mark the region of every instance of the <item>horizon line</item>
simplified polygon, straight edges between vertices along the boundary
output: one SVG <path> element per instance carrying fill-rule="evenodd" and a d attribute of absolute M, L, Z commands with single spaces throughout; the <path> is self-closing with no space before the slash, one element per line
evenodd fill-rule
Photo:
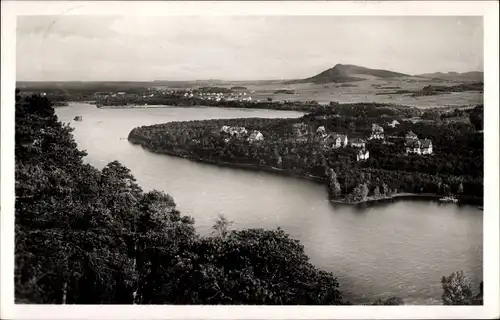
<path fill-rule="evenodd" d="M 476 72 L 480 72 L 484 73 L 484 67 L 483 70 L 472 70 L 460 72 L 456 71 L 441 71 L 425 72 L 416 74 L 412 74 L 398 71 L 394 71 L 393 69 L 381 69 L 372 67 L 368 67 L 354 64 L 344 63 L 337 63 L 332 67 L 326 68 L 321 71 L 317 71 L 313 76 L 309 76 L 304 78 L 299 77 L 290 79 L 238 79 L 240 80 L 234 79 L 221 79 L 217 78 L 201 79 L 190 79 L 186 80 L 164 79 L 138 80 L 16 80 L 16 83 L 21 82 L 193 82 L 210 81 L 233 82 L 247 82 L 270 81 L 286 81 L 305 80 L 340 65 L 349 66 L 353 66 L 365 68 L 375 70 L 383 70 L 393 72 L 401 73 L 411 77 L 416 77 L 427 74 L 448 74 L 453 73 L 460 74 Z"/>
<path fill-rule="evenodd" d="M 88 82 L 153 82 L 206 82 L 210 81 L 231 82 L 256 82 L 263 81 L 274 82 L 285 81 L 304 80 L 316 76 L 316 74 L 307 78 L 273 79 L 220 79 L 216 78 L 200 79 L 161 79 L 139 80 L 108 80 L 104 79 L 96 80 L 16 80 L 16 83 L 21 82 Z M 407 76 L 412 77 L 418 77 L 422 75 L 429 74 L 448 74 L 452 73 L 461 74 L 477 72 L 484 73 L 484 70 L 479 70 L 475 70 L 465 71 L 464 72 L 452 71 L 441 71 L 427 72 L 416 74 L 407 74 Z M 395 72 L 390 70 L 384 69 L 379 69 L 369 68 L 367 69 L 381 70 L 385 70 Z M 320 73 L 330 69 L 332 69 L 328 68 L 320 72 Z"/>

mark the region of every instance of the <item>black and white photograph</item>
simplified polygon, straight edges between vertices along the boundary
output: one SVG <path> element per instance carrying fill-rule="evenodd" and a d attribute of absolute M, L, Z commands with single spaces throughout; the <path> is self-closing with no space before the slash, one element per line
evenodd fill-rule
<path fill-rule="evenodd" d="M 109 317 L 105 308 L 123 308 L 122 318 L 152 318 L 144 308 L 156 306 L 194 308 L 181 311 L 175 318 L 219 318 L 224 310 L 228 319 L 272 318 L 262 310 L 270 306 L 282 306 L 276 318 L 341 318 L 399 317 L 499 317 L 498 253 L 498 24 L 498 1 L 461 1 L 457 3 L 407 2 L 318 3 L 290 2 L 105 2 L 85 3 L 2 1 L 2 300 L 11 299 L 5 319 L 18 319 L 24 307 L 30 318 L 89 318 L 78 310 L 93 309 L 93 316 Z M 63 308 L 60 315 L 28 308 Z M 320 313 L 307 313 L 315 306 L 329 307 Z M 170 308 L 156 318 L 175 317 Z M 218 309 L 214 307 L 254 307 L 248 309 Z"/>

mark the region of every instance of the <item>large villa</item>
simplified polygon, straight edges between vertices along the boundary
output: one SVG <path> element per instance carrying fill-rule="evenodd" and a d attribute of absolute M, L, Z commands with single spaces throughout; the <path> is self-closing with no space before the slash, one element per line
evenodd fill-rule
<path fill-rule="evenodd" d="M 419 139 L 417 135 L 411 131 L 405 136 L 406 140 L 405 144 L 406 148 L 406 153 L 409 154 L 420 154 L 418 155 L 425 154 L 432 154 L 433 152 L 433 148 L 432 141 L 428 139 Z"/>

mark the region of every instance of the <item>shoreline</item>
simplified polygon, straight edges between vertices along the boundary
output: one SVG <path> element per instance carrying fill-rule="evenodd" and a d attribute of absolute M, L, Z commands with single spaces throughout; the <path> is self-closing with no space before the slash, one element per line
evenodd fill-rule
<path fill-rule="evenodd" d="M 348 204 L 355 205 L 371 203 L 380 202 L 387 200 L 402 198 L 419 198 L 438 199 L 444 197 L 441 195 L 430 193 L 397 193 L 395 194 L 389 195 L 381 197 L 373 198 L 375 197 L 369 197 L 365 200 L 362 201 L 350 202 L 346 200 L 341 200 L 333 199 L 329 201 L 333 203 Z"/>
<path fill-rule="evenodd" d="M 208 108 L 232 110 L 262 111 L 294 112 L 301 114 L 302 116 L 306 114 L 312 110 L 304 110 L 293 108 L 262 108 L 251 106 L 253 107 L 246 107 L 224 106 L 198 105 L 147 105 L 149 106 L 141 105 L 136 105 L 104 106 L 98 106 L 90 100 L 90 102 L 86 101 L 86 103 L 95 107 L 99 109 L 110 110 L 117 110 L 140 109 L 154 109 L 185 108 L 187 109 Z M 70 106 L 73 103 L 83 103 L 80 101 L 69 101 L 68 105 L 64 107 Z"/>
<path fill-rule="evenodd" d="M 90 103 L 95 106 L 99 109 L 150 109 L 159 108 L 157 109 L 166 108 L 177 108 L 180 106 L 164 105 L 132 105 L 106 106 L 97 106 L 96 104 Z M 194 105 L 192 106 L 181 106 L 184 108 L 203 108 L 208 106 L 197 105 Z"/>
<path fill-rule="evenodd" d="M 265 166 L 260 166 L 252 164 L 235 163 L 220 161 L 213 161 L 187 156 L 182 155 L 173 151 L 165 150 L 152 150 L 138 142 L 133 142 L 129 139 L 127 140 L 134 145 L 139 145 L 144 149 L 150 152 L 158 154 L 162 154 L 184 159 L 195 162 L 222 167 L 233 168 L 256 172 L 256 171 L 269 173 L 273 173 L 278 175 L 291 177 L 306 180 L 313 181 L 319 183 L 325 182 L 327 180 L 321 177 L 309 175 L 303 175 L 283 169 L 275 167 Z"/>
<path fill-rule="evenodd" d="M 274 105 L 260 105 L 254 102 L 249 104 L 235 105 L 231 106 L 220 104 L 209 105 L 203 104 L 195 104 L 191 105 L 185 104 L 176 105 L 158 104 L 152 104 L 144 105 L 146 104 L 123 105 L 100 105 L 94 102 L 88 103 L 95 106 L 99 109 L 114 109 L 118 110 L 127 109 L 142 109 L 165 108 L 218 108 L 237 109 L 260 110 L 288 111 L 292 111 L 304 113 L 309 113 L 314 111 L 322 107 L 328 107 L 328 105 L 293 105 L 289 105 L 282 103 L 274 103 Z"/>
<path fill-rule="evenodd" d="M 360 205 L 363 204 L 370 204 L 404 198 L 419 199 L 438 200 L 446 196 L 442 195 L 433 193 L 413 193 L 403 192 L 381 197 L 374 198 L 373 196 L 369 197 L 365 200 L 361 201 L 351 202 L 341 199 L 331 199 L 330 202 L 338 204 Z M 476 197 L 468 196 L 455 196 L 459 201 L 453 204 L 462 205 L 484 206 L 484 199 Z M 451 202 L 439 202 L 445 204 Z"/>
<path fill-rule="evenodd" d="M 326 178 L 318 177 L 319 176 L 305 175 L 289 171 L 280 168 L 268 166 L 262 166 L 251 164 L 247 164 L 233 163 L 221 161 L 214 161 L 197 158 L 190 156 L 183 155 L 174 151 L 164 150 L 159 151 L 150 149 L 138 141 L 132 141 L 128 138 L 129 142 L 135 145 L 139 145 L 144 149 L 150 152 L 158 154 L 163 154 L 184 159 L 195 162 L 222 167 L 235 168 L 256 172 L 256 171 L 276 174 L 282 176 L 291 177 L 315 182 L 324 185 Z M 352 202 L 342 199 L 327 199 L 331 203 L 346 205 L 356 205 L 369 204 L 403 198 L 436 199 L 444 197 L 444 195 L 442 195 L 431 193 L 397 193 L 392 195 L 377 198 L 369 197 L 365 200 Z M 484 198 L 466 197 L 460 195 L 459 200 L 456 204 L 479 205 L 484 206 Z"/>
<path fill-rule="evenodd" d="M 115 105 L 106 105 L 97 103 L 95 100 L 87 100 L 83 101 L 77 100 L 68 100 L 64 103 L 79 103 L 84 102 L 95 106 L 100 109 L 137 109 L 160 108 L 167 108 L 171 107 L 184 108 L 211 107 L 216 108 L 251 109 L 262 109 L 284 111 L 294 111 L 306 113 L 312 112 L 318 109 L 329 108 L 330 104 L 327 102 L 318 102 L 318 104 L 306 104 L 304 101 L 298 100 L 287 101 L 287 100 L 259 101 L 246 102 L 240 101 L 241 105 L 235 106 L 229 106 L 207 101 L 211 105 L 201 104 L 200 102 L 193 104 L 185 104 L 171 105 L 154 103 L 152 104 L 137 104 L 129 105 L 125 104 Z M 400 104 L 392 102 L 371 102 L 364 101 L 360 102 L 337 102 L 339 105 L 372 104 L 409 109 L 415 109 L 422 111 L 435 108 L 444 110 L 461 109 L 467 109 L 475 106 L 479 103 L 459 104 L 451 104 L 431 106 L 416 104 Z"/>
<path fill-rule="evenodd" d="M 199 105 L 185 106 L 166 105 L 144 106 L 124 106 L 114 107 L 108 106 L 98 107 L 98 109 L 113 110 L 141 109 L 166 109 L 173 108 L 171 109 L 178 108 L 195 109 L 199 108 L 201 109 L 205 108 L 224 109 L 228 110 L 259 111 L 266 111 L 289 112 L 295 112 L 303 115 L 307 115 L 307 111 L 300 110 L 294 109 L 265 108 L 245 107 L 216 106 Z"/>

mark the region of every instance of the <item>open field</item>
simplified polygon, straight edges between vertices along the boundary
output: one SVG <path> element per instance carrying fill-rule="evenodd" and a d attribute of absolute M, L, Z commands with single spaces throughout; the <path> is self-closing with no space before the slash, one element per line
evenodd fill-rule
<path fill-rule="evenodd" d="M 352 82 L 357 87 L 342 87 L 336 84 L 322 85 L 306 84 L 290 85 L 286 87 L 295 90 L 295 94 L 275 94 L 274 91 L 277 87 L 262 87 L 248 88 L 256 92 L 251 95 L 253 99 L 264 99 L 271 98 L 274 100 L 292 100 L 305 101 L 314 100 L 323 103 L 335 102 L 344 103 L 370 102 L 385 103 L 393 103 L 419 107 L 453 106 L 466 105 L 474 105 L 483 103 L 483 93 L 472 91 L 429 96 L 412 97 L 411 94 L 376 94 L 392 90 L 371 87 L 373 81 L 363 81 L 361 82 Z M 443 85 L 439 82 L 431 83 L 409 83 L 387 82 L 381 86 L 399 86 L 403 90 L 419 90 L 428 85 Z"/>
<path fill-rule="evenodd" d="M 140 82 L 19 82 L 18 87 L 25 91 L 45 92 L 58 91 L 63 91 L 73 94 L 80 92 L 91 98 L 95 92 L 117 92 L 122 91 L 139 93 L 150 88 L 187 90 L 213 86 L 225 88 L 242 87 L 239 91 L 247 93 L 246 97 L 251 97 L 253 101 L 270 99 L 280 101 L 286 100 L 293 101 L 316 101 L 322 104 L 327 104 L 331 102 L 348 103 L 370 102 L 399 104 L 423 108 L 436 107 L 475 105 L 483 104 L 483 93 L 479 91 L 467 91 L 415 97 L 410 93 L 393 93 L 397 90 L 416 92 L 427 86 L 452 86 L 460 83 L 454 82 L 412 77 L 407 78 L 381 79 L 374 78 L 346 83 L 327 83 L 323 84 L 303 83 L 288 84 L 287 81 L 223 81 L 217 80 L 176 82 L 166 81 Z M 284 93 L 282 89 L 287 89 L 288 93 Z"/>
<path fill-rule="evenodd" d="M 218 86 L 229 88 L 236 85 L 246 87 L 249 95 L 254 100 L 265 100 L 269 98 L 276 100 L 307 101 L 314 100 L 325 105 L 330 102 L 349 103 L 367 102 L 388 103 L 393 103 L 425 108 L 429 107 L 475 105 L 483 104 L 483 93 L 476 91 L 470 91 L 428 96 L 411 97 L 411 94 L 381 94 L 399 90 L 417 91 L 428 85 L 437 86 L 448 85 L 446 86 L 456 85 L 457 83 L 435 80 L 426 79 L 418 80 L 413 79 L 391 80 L 368 79 L 366 80 L 340 84 L 336 83 L 321 84 L 303 83 L 294 84 L 274 83 L 240 82 L 218 84 Z M 280 89 L 290 89 L 296 92 L 294 94 L 278 93 L 274 92 Z M 165 89 L 168 86 L 160 86 Z M 198 87 L 193 84 L 192 88 Z"/>

